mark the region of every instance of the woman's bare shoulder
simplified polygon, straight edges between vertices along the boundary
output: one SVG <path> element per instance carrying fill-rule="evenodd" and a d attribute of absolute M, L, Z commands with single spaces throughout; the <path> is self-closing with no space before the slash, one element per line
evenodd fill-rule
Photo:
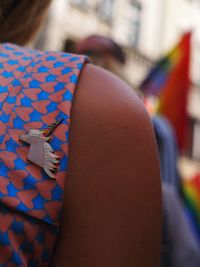
<path fill-rule="evenodd" d="M 135 93 L 133 89 L 128 86 L 127 84 L 117 77 L 109 72 L 103 69 L 93 65 L 87 64 L 84 69 L 82 74 L 80 80 L 76 93 L 75 101 L 75 105 L 86 112 L 89 110 L 94 112 L 90 113 L 89 119 L 100 115 L 99 119 L 111 119 L 110 115 L 111 116 L 122 115 L 130 116 L 134 115 L 135 119 L 143 119 L 148 121 L 149 119 L 141 102 Z M 104 117 L 103 115 L 107 115 Z M 101 114 L 97 113 L 100 112 Z"/>
<path fill-rule="evenodd" d="M 107 266 L 111 267 L 154 266 L 159 266 L 159 255 L 161 219 L 160 182 L 157 154 L 150 120 L 141 102 L 131 88 L 118 78 L 104 70 L 88 64 L 84 69 L 76 92 L 72 110 L 69 151 L 69 169 L 66 182 L 64 207 L 60 238 L 58 242 L 55 257 L 55 266 L 98 267 Z"/>

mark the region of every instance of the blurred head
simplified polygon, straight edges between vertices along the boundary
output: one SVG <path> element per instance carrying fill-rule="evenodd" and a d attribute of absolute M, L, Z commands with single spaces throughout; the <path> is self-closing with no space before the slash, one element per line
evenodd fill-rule
<path fill-rule="evenodd" d="M 0 0 L 0 43 L 9 42 L 14 43 L 22 45 L 30 41 L 39 28 L 44 17 L 46 13 L 47 8 L 52 0 Z"/>

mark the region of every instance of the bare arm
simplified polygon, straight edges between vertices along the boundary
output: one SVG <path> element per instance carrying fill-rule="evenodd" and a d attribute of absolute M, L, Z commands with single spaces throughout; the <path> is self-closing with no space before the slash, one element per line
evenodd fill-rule
<path fill-rule="evenodd" d="M 96 67 L 87 65 L 83 73 L 77 91 L 73 107 L 69 153 L 70 158 L 68 175 L 66 181 L 65 197 L 62 223 L 53 266 L 68 267 L 157 267 L 161 264 L 159 260 L 161 228 L 161 208 L 160 185 L 157 156 L 150 121 L 139 100 L 128 86 L 112 75 Z"/>

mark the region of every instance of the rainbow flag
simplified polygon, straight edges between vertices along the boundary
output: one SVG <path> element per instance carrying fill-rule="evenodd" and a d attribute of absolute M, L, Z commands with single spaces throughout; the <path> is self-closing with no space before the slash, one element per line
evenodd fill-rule
<path fill-rule="evenodd" d="M 182 189 L 183 197 L 186 209 L 187 209 L 187 213 L 193 226 L 196 233 L 200 242 L 200 173 L 198 173 L 190 180 L 183 180 L 182 185 Z"/>
<path fill-rule="evenodd" d="M 190 70 L 190 55 L 191 37 L 191 33 L 189 32 L 183 36 L 178 44 L 163 58 L 157 63 L 149 73 L 141 85 L 140 88 L 146 96 L 151 95 L 158 97 L 159 101 L 157 112 L 161 113 L 167 117 L 174 127 L 177 135 L 178 144 L 180 149 L 184 149 L 187 124 L 187 104 L 188 94 L 190 86 L 190 80 L 189 76 Z"/>

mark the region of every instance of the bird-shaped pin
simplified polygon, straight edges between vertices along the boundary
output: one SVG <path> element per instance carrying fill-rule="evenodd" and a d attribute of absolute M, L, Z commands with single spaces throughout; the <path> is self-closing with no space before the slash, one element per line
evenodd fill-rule
<path fill-rule="evenodd" d="M 28 155 L 28 160 L 29 160 L 35 164 L 43 168 L 46 173 L 50 178 L 55 179 L 55 173 L 57 170 L 59 162 L 60 163 L 59 159 L 60 157 L 54 153 L 54 151 L 49 143 L 48 143 L 51 139 L 49 136 L 62 121 L 62 119 L 58 121 L 57 121 L 50 126 L 49 125 L 47 129 L 42 130 L 36 129 L 29 129 L 26 134 L 19 136 L 20 140 L 26 143 L 30 144 L 30 147 Z"/>

